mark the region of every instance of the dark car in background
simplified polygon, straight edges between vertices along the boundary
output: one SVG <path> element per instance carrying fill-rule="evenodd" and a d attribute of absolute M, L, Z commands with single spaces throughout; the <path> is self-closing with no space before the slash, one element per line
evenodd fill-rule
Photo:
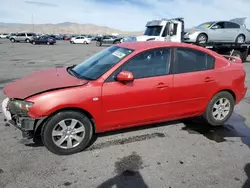
<path fill-rule="evenodd" d="M 109 45 L 121 43 L 122 37 L 111 36 L 105 35 L 107 36 L 99 37 L 96 39 L 96 46 L 102 46 L 104 44 Z"/>
<path fill-rule="evenodd" d="M 51 37 L 46 36 L 42 36 L 40 37 L 34 38 L 31 42 L 33 45 L 38 44 L 43 44 L 52 45 L 56 43 L 56 39 Z"/>

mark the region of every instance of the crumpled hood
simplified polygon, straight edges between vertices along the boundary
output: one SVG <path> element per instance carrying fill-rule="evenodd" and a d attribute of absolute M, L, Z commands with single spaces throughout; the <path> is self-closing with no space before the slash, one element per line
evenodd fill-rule
<path fill-rule="evenodd" d="M 8 96 L 6 97 L 13 98 L 24 99 L 30 96 L 35 94 L 40 93 L 51 90 L 70 87 L 76 86 L 80 86 L 85 84 L 89 81 L 85 80 L 82 80 L 75 77 L 74 77 L 68 73 L 66 68 L 62 68 L 53 68 L 44 70 L 37 72 L 35 72 L 27 76 L 17 80 L 9 84 L 5 87 L 4 86 L 3 92 Z"/>

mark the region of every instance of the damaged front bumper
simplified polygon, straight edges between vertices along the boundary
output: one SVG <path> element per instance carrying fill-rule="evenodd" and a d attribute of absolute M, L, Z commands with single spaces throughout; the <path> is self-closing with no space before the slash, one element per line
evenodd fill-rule
<path fill-rule="evenodd" d="M 45 118 L 46 117 L 39 119 L 33 119 L 30 117 L 23 117 L 22 115 L 14 114 L 8 109 L 9 100 L 7 97 L 2 103 L 2 111 L 4 116 L 4 120 L 6 123 L 6 125 L 10 125 L 13 126 L 21 131 L 24 138 L 33 138 L 34 134 L 41 123 Z"/>

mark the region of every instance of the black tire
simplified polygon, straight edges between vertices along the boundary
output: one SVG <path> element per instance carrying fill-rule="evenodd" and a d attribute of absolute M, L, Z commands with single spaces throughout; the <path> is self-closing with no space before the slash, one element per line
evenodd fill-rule
<path fill-rule="evenodd" d="M 243 63 L 247 61 L 248 54 L 248 50 L 246 50 L 242 53 L 241 57 L 243 58 L 241 58 Z"/>
<path fill-rule="evenodd" d="M 30 39 L 26 39 L 26 41 L 25 39 L 26 43 L 30 43 Z"/>
<path fill-rule="evenodd" d="M 97 41 L 96 44 L 96 46 L 101 46 L 103 44 L 99 41 Z"/>
<path fill-rule="evenodd" d="M 88 145 L 93 135 L 93 128 L 91 122 L 88 118 L 88 117 L 81 113 L 76 111 L 61 111 L 52 116 L 44 125 L 42 128 L 41 136 L 43 143 L 48 150 L 55 154 L 60 155 L 69 155 L 80 152 L 85 149 Z M 85 130 L 85 135 L 82 141 L 78 145 L 74 147 L 69 149 L 65 149 L 60 147 L 55 144 L 52 137 L 52 133 L 53 129 L 57 126 L 60 121 L 64 120 L 67 119 L 74 119 L 79 121 L 84 126 Z"/>
<path fill-rule="evenodd" d="M 15 43 L 15 39 L 13 38 L 9 40 L 13 43 Z"/>
<path fill-rule="evenodd" d="M 206 34 L 202 33 L 200 34 L 199 34 L 196 40 L 196 43 L 199 44 L 206 44 L 208 41 L 208 36 Z"/>
<path fill-rule="evenodd" d="M 245 43 L 245 41 L 246 37 L 242 34 L 240 34 L 240 36 L 239 34 L 235 40 L 236 45 L 237 44 L 241 44 Z M 239 40 L 240 40 L 240 41 L 239 42 Z"/>
<path fill-rule="evenodd" d="M 34 45 L 37 43 L 34 41 L 31 43 Z"/>
<path fill-rule="evenodd" d="M 234 97 L 228 92 L 227 91 L 223 91 L 218 93 L 211 99 L 211 100 L 208 105 L 206 110 L 203 115 L 203 117 L 207 122 L 209 124 L 213 126 L 222 126 L 231 116 L 233 112 L 235 103 Z M 223 119 L 219 120 L 215 119 L 215 117 L 213 115 L 213 111 L 215 103 L 220 99 L 221 99 L 224 98 L 228 100 L 230 104 L 229 111 L 228 113 Z"/>
<path fill-rule="evenodd" d="M 122 43 L 118 40 L 113 43 L 116 44 Z"/>
<path fill-rule="evenodd" d="M 240 51 L 236 50 L 234 50 L 232 54 L 232 56 L 237 57 L 242 59 L 242 53 Z"/>
<path fill-rule="evenodd" d="M 50 42 L 47 42 L 47 45 L 50 45 Z"/>

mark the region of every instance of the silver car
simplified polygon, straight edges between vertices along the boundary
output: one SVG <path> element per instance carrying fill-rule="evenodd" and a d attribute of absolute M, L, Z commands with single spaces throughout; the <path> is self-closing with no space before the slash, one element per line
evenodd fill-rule
<path fill-rule="evenodd" d="M 245 23 L 246 18 L 237 18 L 227 21 L 214 21 L 203 23 L 191 29 L 185 33 L 184 38 L 184 42 L 189 42 L 193 43 L 204 44 L 210 42 L 219 42 L 236 43 L 240 44 L 250 40 L 250 31 L 246 28 Z"/>
<path fill-rule="evenodd" d="M 9 39 L 12 43 L 17 42 L 25 42 L 30 43 L 30 41 L 32 41 L 35 36 L 36 38 L 36 34 L 34 33 L 19 33 L 14 36 L 11 36 Z"/>

